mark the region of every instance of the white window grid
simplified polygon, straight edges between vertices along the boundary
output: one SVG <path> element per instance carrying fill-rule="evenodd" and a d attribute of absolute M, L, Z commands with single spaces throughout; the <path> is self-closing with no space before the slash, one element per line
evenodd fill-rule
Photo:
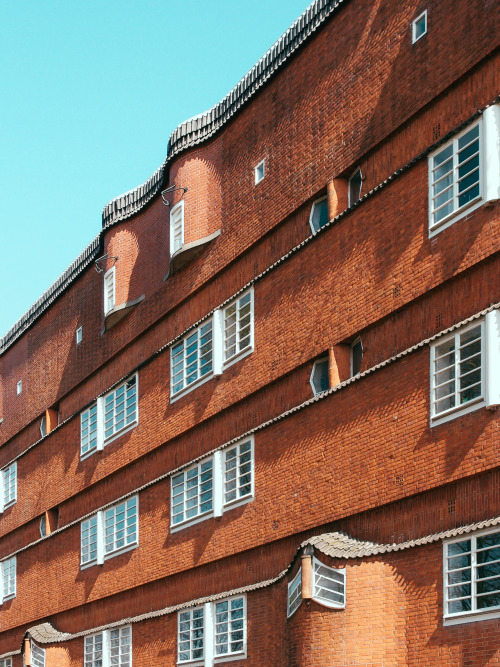
<path fill-rule="evenodd" d="M 178 664 L 189 663 L 203 665 L 207 667 L 228 660 L 246 657 L 247 635 L 246 623 L 247 615 L 245 596 L 238 596 L 183 610 L 178 612 Z"/>
<path fill-rule="evenodd" d="M 461 622 L 465 619 L 476 620 L 481 617 L 500 616 L 500 531 L 483 531 L 443 543 L 443 558 L 444 614 L 445 620 Z"/>
<path fill-rule="evenodd" d="M 123 433 L 138 424 L 138 375 L 136 374 L 111 391 L 81 413 L 80 444 L 80 457 L 85 457 L 97 450 L 101 450 L 104 446 Z"/>
<path fill-rule="evenodd" d="M 193 330 L 171 348 L 171 396 L 175 395 L 205 377 L 210 377 L 213 372 L 213 320 L 210 319 Z"/>
<path fill-rule="evenodd" d="M 0 667 L 12 667 L 12 658 L 9 657 L 9 658 L 0 659 Z"/>
<path fill-rule="evenodd" d="M 178 651 L 178 663 L 202 661 L 204 657 L 204 607 L 195 607 L 195 608 L 184 610 L 178 612 L 178 635 L 177 639 Z"/>
<path fill-rule="evenodd" d="M 31 667 L 45 667 L 45 650 L 38 646 L 31 640 Z"/>
<path fill-rule="evenodd" d="M 0 512 L 16 502 L 17 498 L 17 462 L 14 462 L 0 471 L 0 490 L 1 494 L 0 501 Z"/>
<path fill-rule="evenodd" d="M 125 627 L 107 630 L 92 636 L 85 638 L 84 645 L 84 667 L 131 667 L 132 661 L 132 629 L 130 625 Z"/>
<path fill-rule="evenodd" d="M 424 10 L 412 23 L 412 43 L 415 43 L 417 41 L 427 33 L 427 10 Z"/>
<path fill-rule="evenodd" d="M 194 465 L 171 478 L 171 507 L 172 527 L 194 519 L 213 511 L 213 492 L 214 462 L 212 457 Z"/>
<path fill-rule="evenodd" d="M 1 598 L 0 602 L 10 599 L 16 596 L 16 558 L 15 556 L 0 562 L 1 590 Z"/>
<path fill-rule="evenodd" d="M 326 566 L 317 559 L 313 557 L 313 599 L 324 606 L 335 608 L 345 608 L 345 584 L 346 572 L 345 568 L 341 569 L 336 569 Z"/>
<path fill-rule="evenodd" d="M 179 203 L 172 207 L 170 214 L 170 252 L 172 256 L 177 250 L 181 249 L 184 243 L 184 200 L 181 200 Z"/>
<path fill-rule="evenodd" d="M 255 184 L 256 185 L 262 181 L 265 177 L 265 167 L 266 167 L 265 163 L 265 159 L 264 159 L 254 168 Z"/>
<path fill-rule="evenodd" d="M 105 273 L 104 278 L 104 314 L 106 315 L 113 309 L 115 305 L 116 293 L 116 288 L 115 281 L 116 283 L 115 272 L 115 266 L 113 266 Z"/>
<path fill-rule="evenodd" d="M 223 450 L 219 450 L 212 455 L 188 467 L 171 477 L 171 531 L 176 530 L 213 516 L 221 516 L 225 510 L 250 501 L 254 496 L 254 439 L 251 437 Z"/>
<path fill-rule="evenodd" d="M 224 309 L 224 362 L 226 363 L 245 352 L 253 347 L 253 290 L 250 290 L 233 301 L 229 306 Z"/>
<path fill-rule="evenodd" d="M 293 615 L 300 605 L 302 601 L 302 572 L 301 567 L 293 579 L 288 585 L 287 606 L 287 618 L 289 618 Z"/>
<path fill-rule="evenodd" d="M 309 218 L 309 223 L 312 233 L 316 233 L 329 222 L 328 205 L 327 197 L 321 197 L 321 198 L 313 202 Z"/>
<path fill-rule="evenodd" d="M 81 567 L 85 567 L 96 564 L 102 564 L 105 559 L 121 553 L 137 546 L 138 542 L 138 496 L 135 496 L 104 510 L 99 510 L 96 514 L 81 522 L 81 557 L 80 561 Z"/>
<path fill-rule="evenodd" d="M 254 459 L 253 440 L 249 439 L 241 442 L 223 451 L 224 463 L 224 497 L 223 502 L 225 506 L 245 500 L 253 495 L 254 471 Z"/>
<path fill-rule="evenodd" d="M 460 211 L 472 205 L 482 198 L 482 125 L 480 120 L 456 135 L 447 143 L 429 156 L 429 222 L 431 231 L 438 228 Z"/>
<path fill-rule="evenodd" d="M 431 417 L 441 417 L 458 410 L 468 408 L 471 404 L 482 400 L 484 396 L 484 322 L 477 322 L 472 325 L 458 330 L 454 334 L 440 340 L 431 347 Z"/>

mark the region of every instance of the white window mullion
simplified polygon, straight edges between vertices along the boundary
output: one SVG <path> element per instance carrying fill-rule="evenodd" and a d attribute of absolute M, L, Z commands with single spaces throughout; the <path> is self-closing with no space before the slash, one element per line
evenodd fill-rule
<path fill-rule="evenodd" d="M 104 397 L 99 397 L 97 400 L 97 420 L 96 424 L 97 428 L 96 434 L 97 440 L 97 450 L 99 451 L 103 449 L 104 443 Z"/>
<path fill-rule="evenodd" d="M 102 632 L 102 667 L 111 667 L 110 654 L 109 629 Z"/>
<path fill-rule="evenodd" d="M 214 604 L 209 602 L 204 604 L 204 667 L 213 667 L 214 663 L 214 645 L 215 641 Z"/>
<path fill-rule="evenodd" d="M 218 309 L 213 312 L 213 328 L 212 335 L 213 357 L 213 373 L 217 376 L 222 374 L 223 368 L 223 358 L 224 336 L 224 311 Z"/>
<path fill-rule="evenodd" d="M 477 611 L 477 539 L 473 536 L 471 539 L 471 611 Z"/>
<path fill-rule="evenodd" d="M 104 513 L 101 509 L 97 513 L 97 556 L 96 563 L 102 565 L 104 562 Z"/>
<path fill-rule="evenodd" d="M 222 516 L 223 510 L 223 452 L 219 450 L 214 453 L 213 460 L 213 508 L 214 516 L 218 517 Z"/>
<path fill-rule="evenodd" d="M 485 369 L 483 375 L 486 385 L 484 388 L 486 399 L 486 407 L 491 409 L 500 405 L 500 310 L 494 310 L 487 314 L 485 320 L 485 361 L 483 362 Z"/>
<path fill-rule="evenodd" d="M 4 499 L 5 501 L 5 492 L 4 475 L 4 471 L 0 469 L 0 513 L 3 513 L 5 504 Z"/>

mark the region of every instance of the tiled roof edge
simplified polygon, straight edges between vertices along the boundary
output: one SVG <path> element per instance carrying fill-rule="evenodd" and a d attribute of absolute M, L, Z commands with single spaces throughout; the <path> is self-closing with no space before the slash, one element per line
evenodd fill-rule
<path fill-rule="evenodd" d="M 39 298 L 0 340 L 0 355 L 4 353 L 24 332 L 57 298 L 66 288 L 89 264 L 97 255 L 100 247 L 100 239 L 102 232 L 100 232 L 73 262 Z"/>
<path fill-rule="evenodd" d="M 249 101 L 258 91 L 315 31 L 345 0 L 314 0 L 309 6 L 223 99 L 207 111 L 183 122 L 173 131 L 170 137 L 165 161 L 147 181 L 138 187 L 111 200 L 103 209 L 103 227 L 107 227 L 139 212 L 158 192 L 161 188 L 165 171 L 171 159 L 180 153 L 209 139 L 229 121 L 239 109 Z"/>

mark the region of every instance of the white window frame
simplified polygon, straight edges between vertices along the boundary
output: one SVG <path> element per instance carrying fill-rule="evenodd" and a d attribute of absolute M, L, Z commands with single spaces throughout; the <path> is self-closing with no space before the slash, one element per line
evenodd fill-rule
<path fill-rule="evenodd" d="M 326 565 L 313 556 L 312 559 L 312 566 L 313 588 L 312 599 L 324 606 L 331 608 L 345 608 L 346 604 L 346 568 L 332 568 Z M 333 601 L 321 594 L 321 590 L 326 590 L 325 586 L 320 584 L 320 578 L 328 581 L 332 581 L 343 586 L 343 594 L 333 590 L 334 594 L 344 599 L 338 602 Z M 327 571 L 320 575 L 317 570 L 320 568 Z"/>
<path fill-rule="evenodd" d="M 302 601 L 302 568 L 299 569 L 292 581 L 288 583 L 287 594 L 287 618 L 290 618 L 298 609 Z"/>
<path fill-rule="evenodd" d="M 30 641 L 31 659 L 31 667 L 45 667 L 46 663 L 46 650 L 40 647 L 32 640 Z"/>
<path fill-rule="evenodd" d="M 329 357 L 323 357 L 316 360 L 313 365 L 310 376 L 310 380 L 309 380 L 312 391 L 314 396 L 316 396 L 329 390 L 330 386 L 324 390 L 318 391 L 314 384 L 314 378 L 316 367 L 326 362 L 327 367 L 328 381 L 328 385 L 330 384 L 329 375 Z"/>
<path fill-rule="evenodd" d="M 80 459 L 84 459 L 98 451 L 102 451 L 105 446 L 137 426 L 139 422 L 139 378 L 138 373 L 131 375 L 131 376 L 103 396 L 98 398 L 96 402 L 81 412 L 80 417 Z M 116 398 L 122 387 L 124 392 L 123 410 L 124 422 L 123 426 L 106 436 L 106 422 L 107 406 L 111 404 L 111 397 L 114 397 L 116 413 Z M 135 410 L 133 413 L 133 418 L 127 424 L 127 404 L 129 400 L 127 393 L 129 390 L 127 387 L 133 379 L 135 388 Z M 87 444 L 86 439 L 90 433 L 88 430 L 91 426 L 95 425 L 91 432 L 94 436 L 91 441 L 95 443 L 92 447 L 88 447 L 84 452 L 83 449 Z M 116 414 L 113 415 L 113 423 L 116 418 Z"/>
<path fill-rule="evenodd" d="M 327 211 L 328 211 L 328 196 L 323 196 L 315 200 L 312 204 L 310 213 L 309 218 L 309 225 L 313 234 L 316 234 L 322 227 L 315 228 L 313 224 L 313 219 L 315 208 L 318 205 L 326 201 Z M 326 218 L 329 218 L 328 214 Z"/>
<path fill-rule="evenodd" d="M 115 266 L 113 266 L 104 274 L 103 287 L 103 292 L 104 314 L 105 316 L 115 307 L 116 303 L 116 275 Z M 109 293 L 111 288 L 111 294 Z"/>
<path fill-rule="evenodd" d="M 266 173 L 266 159 L 262 159 L 254 168 L 254 173 L 255 185 L 256 185 L 263 181 L 265 177 Z"/>
<path fill-rule="evenodd" d="M 427 19 L 427 8 L 412 22 L 412 44 L 416 43 L 420 39 L 427 33 L 427 28 L 428 24 Z M 421 34 L 417 36 L 417 26 L 423 18 L 424 24 L 424 29 Z"/>
<path fill-rule="evenodd" d="M 85 569 L 96 564 L 101 565 L 108 559 L 124 553 L 136 548 L 139 546 L 139 496 L 135 495 L 100 511 L 80 522 L 80 568 Z M 112 523 L 108 523 L 110 519 L 106 515 L 110 512 L 125 505 L 125 515 L 123 521 L 123 538 L 126 542 L 122 546 L 114 547 L 112 550 L 106 551 L 106 533 Z M 88 558 L 85 558 L 88 543 L 83 541 L 87 539 L 87 533 L 92 530 L 93 543 L 94 547 L 90 552 Z M 128 510 L 131 505 L 132 501 L 135 501 L 135 524 L 129 523 L 128 519 L 129 517 Z M 134 532 L 135 539 L 127 541 L 126 536 L 130 525 L 136 526 Z M 116 518 L 115 525 L 112 535 L 116 534 Z M 94 557 L 91 556 L 95 553 Z"/>
<path fill-rule="evenodd" d="M 460 537 L 449 540 L 443 541 L 443 621 L 444 625 L 453 625 L 491 619 L 500 617 L 500 604 L 495 607 L 481 609 L 477 609 L 477 581 L 477 569 L 478 565 L 477 560 L 477 538 L 490 534 L 498 534 L 500 538 L 500 529 L 498 526 L 492 529 L 487 529 L 471 533 L 464 533 Z M 457 568 L 455 570 L 471 570 L 471 610 L 448 613 L 448 603 L 454 600 L 448 598 L 448 587 L 454 584 L 448 585 L 447 581 L 448 577 L 448 547 L 453 544 L 467 541 L 471 540 L 471 551 L 465 553 L 470 553 L 471 557 L 471 563 L 469 567 Z M 464 580 L 463 585 L 469 583 Z M 460 585 L 460 581 L 454 585 Z M 500 543 L 498 547 L 500 550 Z"/>
<path fill-rule="evenodd" d="M 253 436 L 239 440 L 230 446 L 216 452 L 211 456 L 201 459 L 170 476 L 170 532 L 172 533 L 210 518 L 221 516 L 224 512 L 252 501 L 255 496 L 255 448 Z M 200 486 L 201 468 L 209 462 L 213 463 L 211 469 L 211 507 L 203 511 L 199 511 L 193 516 L 185 518 L 186 509 L 201 508 L 201 493 Z M 236 498 L 226 500 L 226 496 L 229 486 L 232 491 L 235 477 L 232 472 L 236 469 L 232 464 L 228 466 L 228 455 L 235 451 L 238 459 L 238 477 L 250 475 L 250 482 L 245 482 L 240 485 L 244 488 L 251 487 L 246 493 L 238 494 Z M 180 521 L 174 522 L 174 511 L 182 505 L 184 518 Z M 241 463 L 242 449 L 244 447 L 243 456 L 250 452 L 250 461 Z M 183 476 L 183 491 L 179 493 L 181 476 Z M 192 493 L 188 498 L 188 490 L 197 488 L 197 493 Z M 188 500 L 193 502 L 196 498 L 196 503 L 188 508 Z M 193 471 L 197 471 L 197 475 L 188 476 Z M 188 487 L 189 481 L 193 483 Z"/>
<path fill-rule="evenodd" d="M 245 594 L 205 603 L 203 606 L 198 606 L 178 611 L 177 634 L 177 665 L 193 665 L 207 667 L 213 667 L 213 665 L 236 660 L 246 659 L 247 655 L 247 602 Z M 229 634 L 233 632 L 241 632 L 242 649 L 231 653 L 217 654 L 217 607 L 227 603 L 229 612 L 243 610 L 241 628 L 230 629 L 227 633 L 222 631 L 218 634 Z M 202 630 L 202 647 L 203 657 L 191 658 L 193 652 L 192 643 L 196 640 L 200 640 L 200 637 L 191 637 L 195 629 L 192 627 L 193 617 L 193 612 L 202 610 L 203 623 Z M 189 659 L 181 659 L 181 633 L 184 645 L 189 643 Z M 231 602 L 242 602 L 242 606 L 231 611 Z M 189 624 L 189 629 L 181 628 L 181 624 Z M 239 623 L 239 619 L 233 619 L 230 623 Z M 200 621 L 200 617 L 194 620 Z M 228 644 L 232 643 L 228 638 Z M 219 613 L 227 613 L 223 611 Z"/>
<path fill-rule="evenodd" d="M 182 248 L 184 244 L 185 232 L 184 202 L 183 199 L 171 208 L 170 213 L 170 254 L 171 256 L 176 252 Z M 180 221 L 180 245 L 177 240 L 176 236 L 176 229 L 179 225 Z"/>
<path fill-rule="evenodd" d="M 112 667 L 112 665 L 118 667 L 132 667 L 132 626 L 128 625 L 104 630 L 96 634 L 84 637 L 84 667 L 94 667 L 97 660 L 103 667 Z M 122 634 L 128 634 L 129 641 L 128 645 L 129 649 L 126 662 L 122 660 L 122 656 L 118 655 L 113 655 L 115 637 L 113 633 L 118 633 L 118 647 L 122 646 L 121 640 Z M 97 639 L 100 639 L 101 653 L 101 657 L 95 657 L 94 653 L 99 652 L 99 649 L 95 650 L 94 646 Z M 111 660 L 118 658 L 119 662 Z M 91 650 L 87 652 L 88 645 Z"/>
<path fill-rule="evenodd" d="M 76 345 L 80 345 L 82 341 L 83 337 L 83 327 L 81 326 L 77 328 L 75 333 Z"/>
<path fill-rule="evenodd" d="M 362 341 L 361 337 L 357 337 L 353 342 L 350 347 L 350 373 L 351 377 L 358 375 L 362 372 L 358 371 L 355 375 L 354 370 L 354 349 L 359 343 L 361 346 L 361 364 L 363 359 L 364 350 Z"/>
<path fill-rule="evenodd" d="M 254 351 L 254 290 L 251 288 L 233 300 L 229 305 L 224 308 L 222 317 L 223 335 L 223 370 L 250 354 Z M 250 317 L 249 328 L 249 335 L 244 336 L 249 341 L 245 346 L 241 347 L 241 322 L 240 311 L 242 308 L 239 303 L 249 295 L 249 303 L 250 307 L 249 312 Z M 229 313 L 234 306 L 237 317 L 235 324 L 236 330 L 234 334 L 228 332 L 232 331 L 232 325 L 228 325 Z M 234 336 L 236 336 L 236 352 L 228 355 L 228 339 Z M 246 329 L 248 325 L 243 326 Z M 243 307 L 247 306 L 246 302 Z"/>
<path fill-rule="evenodd" d="M 16 389 L 17 395 L 20 395 L 22 392 L 22 386 L 23 384 L 22 379 L 17 382 Z"/>
<path fill-rule="evenodd" d="M 0 472 L 0 513 L 17 502 L 17 461 L 14 462 L 4 468 Z M 8 487 L 6 484 L 6 476 L 9 477 Z"/>
<path fill-rule="evenodd" d="M 17 559 L 15 555 L 13 557 L 0 561 L 0 605 L 7 601 L 16 597 L 17 593 Z M 5 593 L 6 577 L 8 577 L 8 590 L 7 594 Z M 8 575 L 5 574 L 7 570 L 9 570 Z"/>
<path fill-rule="evenodd" d="M 215 317 L 212 316 L 196 327 L 190 330 L 181 340 L 177 341 L 171 346 L 170 353 L 170 401 L 173 402 L 179 398 L 212 378 L 215 373 L 215 345 L 214 337 L 220 328 L 216 326 Z M 202 375 L 199 374 L 202 369 L 201 363 L 200 346 L 201 337 L 206 335 L 205 330 L 209 323 L 211 324 L 211 369 Z M 188 364 L 188 359 L 190 355 L 187 353 L 190 346 L 189 340 L 195 335 L 196 333 L 196 378 L 187 385 L 186 382 L 188 377 L 187 372 L 192 364 Z M 179 363 L 182 363 L 182 370 L 176 371 L 182 373 L 182 387 L 175 392 L 174 387 L 179 383 L 176 381 L 174 386 L 174 370 L 179 369 Z M 182 344 L 182 349 L 179 354 L 178 348 Z"/>
<path fill-rule="evenodd" d="M 10 657 L 6 658 L 0 659 L 0 667 L 12 667 L 12 659 L 13 658 Z"/>
<path fill-rule="evenodd" d="M 363 177 L 362 172 L 360 167 L 357 167 L 353 172 L 349 178 L 347 186 L 348 188 L 348 206 L 351 207 L 361 199 L 361 195 L 363 184 L 362 186 Z M 351 184 L 353 180 L 359 173 L 360 182 L 358 198 L 354 199 L 351 192 Z"/>

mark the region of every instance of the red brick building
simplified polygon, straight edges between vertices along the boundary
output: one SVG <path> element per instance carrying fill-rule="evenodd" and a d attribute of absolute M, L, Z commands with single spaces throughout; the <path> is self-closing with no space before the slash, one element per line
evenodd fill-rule
<path fill-rule="evenodd" d="M 0 342 L 0 577 L 0 667 L 129 667 L 231 664 L 274 667 L 500 665 L 500 475 L 498 406 L 500 402 L 500 139 L 498 3 L 490 0 L 412 0 L 377 2 L 316 0 L 230 93 L 209 112 L 185 122 L 172 133 L 166 161 L 145 184 L 111 202 L 104 210 L 102 232 Z"/>

